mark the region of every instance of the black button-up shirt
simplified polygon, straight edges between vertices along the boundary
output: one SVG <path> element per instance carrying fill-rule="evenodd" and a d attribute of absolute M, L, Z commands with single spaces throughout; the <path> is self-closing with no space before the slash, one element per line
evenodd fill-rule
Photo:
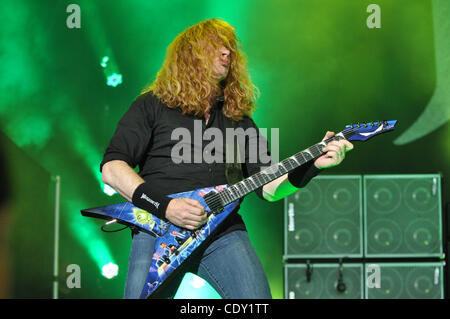
<path fill-rule="evenodd" d="M 226 128 L 233 128 L 232 123 L 222 112 L 223 101 L 218 99 L 211 109 L 207 124 L 204 118 L 190 114 L 183 114 L 179 108 L 170 108 L 150 92 L 138 96 L 121 119 L 106 151 L 100 169 L 107 162 L 113 160 L 123 160 L 133 168 L 139 165 L 139 174 L 145 181 L 157 184 L 161 194 L 166 195 L 212 186 L 227 184 L 225 170 Z M 265 162 L 270 156 L 266 139 L 262 136 L 253 120 L 249 117 L 245 117 L 237 123 L 237 127 L 243 129 L 254 128 L 258 134 L 245 137 L 245 158 L 242 168 L 243 176 L 247 177 L 260 171 L 261 167 L 270 166 Z M 209 128 L 219 128 L 223 133 L 222 148 L 208 148 L 209 140 L 203 140 L 203 133 Z M 245 229 L 241 218 L 237 214 L 229 220 L 233 228 Z M 223 159 L 209 164 L 201 154 L 208 155 L 208 150 L 214 157 Z M 255 142 L 257 153 L 265 156 L 253 156 L 250 152 L 256 150 L 248 146 Z M 263 199 L 261 188 L 254 192 Z M 191 154 L 184 154 L 184 150 L 190 150 Z M 182 158 L 190 160 L 189 162 L 182 162 Z"/>

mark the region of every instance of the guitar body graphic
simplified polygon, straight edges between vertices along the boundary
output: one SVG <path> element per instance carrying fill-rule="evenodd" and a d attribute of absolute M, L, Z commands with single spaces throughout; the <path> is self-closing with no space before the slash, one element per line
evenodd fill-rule
<path fill-rule="evenodd" d="M 110 220 L 115 219 L 120 223 L 137 228 L 143 231 L 155 234 L 156 238 L 155 246 L 151 264 L 143 290 L 141 294 L 141 298 L 149 298 L 174 270 L 178 268 L 205 240 L 238 206 L 241 201 L 238 200 L 226 205 L 220 213 L 214 214 L 210 213 L 211 211 L 203 197 L 210 192 L 217 192 L 226 189 L 228 185 L 219 186 L 202 188 L 196 190 L 168 195 L 168 197 L 175 198 L 189 198 L 199 201 L 204 207 L 209 216 L 207 223 L 195 231 L 190 231 L 179 227 L 169 222 L 166 222 L 148 212 L 137 207 L 131 203 L 127 202 L 101 207 L 82 210 L 82 214 L 85 216 L 95 217 Z"/>

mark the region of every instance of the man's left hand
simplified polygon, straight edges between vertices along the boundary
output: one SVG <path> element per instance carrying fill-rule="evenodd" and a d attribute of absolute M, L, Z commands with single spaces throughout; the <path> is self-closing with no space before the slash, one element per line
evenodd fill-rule
<path fill-rule="evenodd" d="M 321 150 L 326 153 L 315 160 L 314 164 L 317 168 L 321 169 L 333 167 L 338 165 L 342 162 L 345 157 L 345 153 L 353 149 L 354 148 L 353 144 L 344 139 L 337 141 L 332 141 L 326 146 Z M 322 141 L 333 137 L 336 133 L 328 131 Z"/>

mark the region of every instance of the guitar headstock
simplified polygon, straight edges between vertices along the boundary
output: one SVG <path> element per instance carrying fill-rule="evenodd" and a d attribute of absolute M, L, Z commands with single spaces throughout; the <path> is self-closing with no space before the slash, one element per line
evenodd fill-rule
<path fill-rule="evenodd" d="M 393 120 L 391 121 L 382 121 L 374 122 L 362 123 L 347 125 L 345 130 L 342 132 L 346 139 L 350 141 L 354 140 L 361 141 L 365 141 L 374 136 L 383 133 L 393 130 L 397 123 L 397 120 Z"/>

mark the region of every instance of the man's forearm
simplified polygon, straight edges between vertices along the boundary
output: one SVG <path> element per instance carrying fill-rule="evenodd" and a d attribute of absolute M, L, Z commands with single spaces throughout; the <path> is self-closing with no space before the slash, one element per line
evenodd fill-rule
<path fill-rule="evenodd" d="M 263 189 L 262 194 L 265 200 L 273 202 L 273 201 L 277 201 L 297 191 L 301 188 L 305 187 L 312 178 L 323 170 L 319 168 L 314 164 L 316 163 L 311 163 L 306 166 L 302 166 L 289 173 L 283 175 L 269 183 L 264 185 Z"/>
<path fill-rule="evenodd" d="M 263 186 L 263 192 L 262 192 L 264 199 L 271 202 L 279 200 L 295 192 L 299 189 L 291 184 L 288 179 L 288 175 L 286 174 L 276 179 L 269 183 Z"/>
<path fill-rule="evenodd" d="M 102 178 L 103 182 L 107 184 L 117 191 L 122 197 L 131 202 L 133 194 L 137 187 L 141 184 L 145 182 L 126 162 L 119 160 L 114 160 L 104 164 L 102 170 Z"/>
<path fill-rule="evenodd" d="M 107 184 L 117 191 L 122 197 L 131 202 L 133 194 L 137 187 L 141 184 L 145 182 L 126 162 L 119 160 L 114 160 L 104 164 L 102 171 L 102 181 Z M 288 175 L 286 174 L 263 186 L 263 193 L 264 199 L 271 202 L 279 200 L 295 192 L 299 189 L 291 184 L 288 179 Z"/>

